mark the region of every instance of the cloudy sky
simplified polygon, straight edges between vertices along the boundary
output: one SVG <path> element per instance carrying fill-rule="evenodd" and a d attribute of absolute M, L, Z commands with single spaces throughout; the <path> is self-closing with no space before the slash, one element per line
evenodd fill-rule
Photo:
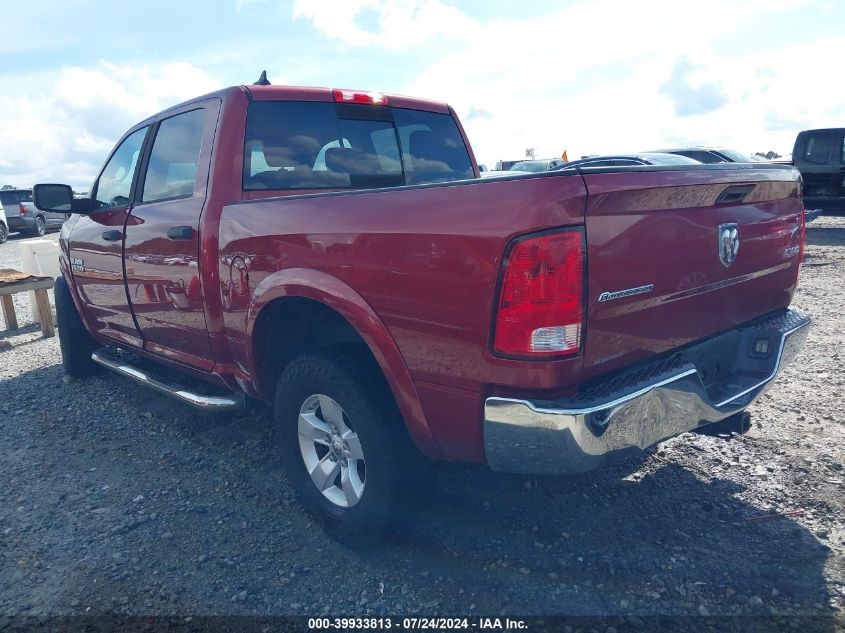
<path fill-rule="evenodd" d="M 165 107 L 223 86 L 253 82 L 265 67 L 273 83 L 368 89 L 448 101 L 461 116 L 480 163 L 522 157 L 529 146 L 545 157 L 632 151 L 684 144 L 724 145 L 745 151 L 789 152 L 796 132 L 809 127 L 845 126 L 845 96 L 835 64 L 842 54 L 845 3 L 832 0 L 710 0 L 706 2 L 630 0 L 545 1 L 487 0 L 479 2 L 444 0 L 185 0 L 130 2 L 87 0 L 22 2 L 2 0 L 0 12 L 5 32 L 0 44 L 0 183 L 27 187 L 38 181 L 60 181 L 86 190 L 110 148 L 127 127 Z"/>

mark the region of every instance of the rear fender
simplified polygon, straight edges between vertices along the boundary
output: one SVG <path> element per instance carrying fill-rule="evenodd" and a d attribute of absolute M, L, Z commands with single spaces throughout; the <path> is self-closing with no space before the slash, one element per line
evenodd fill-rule
<path fill-rule="evenodd" d="M 380 366 L 402 415 L 410 435 L 421 451 L 431 458 L 444 457 L 432 435 L 425 417 L 421 402 L 408 369 L 392 336 L 369 304 L 353 289 L 333 276 L 311 269 L 286 269 L 272 274 L 260 282 L 255 289 L 247 314 L 246 347 L 248 366 L 254 368 L 255 364 L 253 333 L 259 314 L 271 301 L 284 297 L 300 297 L 317 301 L 332 309 L 344 318 L 359 334 Z M 254 389 L 262 390 L 254 376 Z"/>

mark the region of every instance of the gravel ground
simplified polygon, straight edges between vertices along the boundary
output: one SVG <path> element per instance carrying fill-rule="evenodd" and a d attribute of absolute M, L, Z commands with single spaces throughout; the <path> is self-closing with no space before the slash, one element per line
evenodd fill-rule
<path fill-rule="evenodd" d="M 367 552 L 350 551 L 328 539 L 294 501 L 293 494 L 270 450 L 268 416 L 262 410 L 236 416 L 204 417 L 116 376 L 106 375 L 83 382 L 69 381 L 60 368 L 58 338 L 44 340 L 29 320 L 28 299 L 17 299 L 22 329 L 7 338 L 14 348 L 0 352 L 0 555 L 0 615 L 143 614 L 276 614 L 611 615 L 641 629 L 653 614 L 706 616 L 757 614 L 826 616 L 824 630 L 842 630 L 845 605 L 845 419 L 842 409 L 845 251 L 845 217 L 822 217 L 808 228 L 808 249 L 795 305 L 812 313 L 816 323 L 801 357 L 752 409 L 753 429 L 731 440 L 688 434 L 667 442 L 641 456 L 596 473 L 570 478 L 532 478 L 494 474 L 481 467 L 446 463 L 437 468 L 438 493 L 417 519 L 417 528 Z M 0 267 L 19 266 L 17 239 L 0 246 Z M 752 520 L 767 515 L 794 511 L 794 515 Z"/>

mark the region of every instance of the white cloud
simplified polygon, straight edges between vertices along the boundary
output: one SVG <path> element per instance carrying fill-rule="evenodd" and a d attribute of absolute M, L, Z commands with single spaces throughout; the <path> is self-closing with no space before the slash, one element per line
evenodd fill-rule
<path fill-rule="evenodd" d="M 728 98 L 723 89 L 719 80 L 715 78 L 709 81 L 700 77 L 700 67 L 691 63 L 682 55 L 677 60 L 670 76 L 660 87 L 660 93 L 666 96 L 674 102 L 674 106 L 677 116 L 682 117 L 705 113 L 717 110 L 728 102 Z"/>
<path fill-rule="evenodd" d="M 392 2 L 361 0 L 312 2 L 297 0 L 292 15 L 311 20 L 316 29 L 348 47 L 380 46 L 413 53 L 424 63 L 399 84 L 373 87 L 451 102 L 462 116 L 478 159 L 489 164 L 499 158 L 519 158 L 527 147 L 538 147 L 543 155 L 558 156 L 566 147 L 570 157 L 588 153 L 635 151 L 674 144 L 695 143 L 724 144 L 748 151 L 790 148 L 795 129 L 778 135 L 771 124 L 811 119 L 810 112 L 791 113 L 792 103 L 806 108 L 806 100 L 795 89 L 795 77 L 808 75 L 769 50 L 750 55 L 743 42 L 756 20 L 806 4 L 805 0 L 753 1 L 714 0 L 704 5 L 673 0 L 633 3 L 602 0 L 572 4 L 538 16 L 526 11 L 523 18 L 481 20 L 437 0 Z M 439 37 L 450 37 L 449 53 L 442 53 L 432 41 Z M 832 94 L 826 105 L 842 103 L 842 98 Z M 766 115 L 774 107 L 776 117 Z"/>
<path fill-rule="evenodd" d="M 86 189 L 112 145 L 128 127 L 165 107 L 219 87 L 202 65 L 224 73 L 233 66 L 257 69 L 235 79 L 252 81 L 267 61 L 271 80 L 316 85 L 348 85 L 447 101 L 458 110 L 480 162 L 522 157 L 527 147 L 537 147 L 543 156 L 622 152 L 693 143 L 724 145 L 746 151 L 789 151 L 798 128 L 840 125 L 845 115 L 845 97 L 825 64 L 808 64 L 806 59 L 837 59 L 841 41 L 799 38 L 757 46 L 745 42 L 763 18 L 786 20 L 801 0 L 712 0 L 706 4 L 677 1 L 625 2 L 598 0 L 559 5 L 541 15 L 528 3 L 520 18 L 482 18 L 465 3 L 456 8 L 446 0 L 295 0 L 291 13 L 297 32 L 296 48 L 276 55 L 277 39 L 242 37 L 243 46 L 200 48 L 187 62 L 134 65 L 101 63 L 90 67 L 70 66 L 38 74 L 2 72 L 0 81 L 16 89 L 0 91 L 0 184 L 26 185 L 52 179 Z M 264 0 L 236 0 L 234 7 L 249 15 L 247 4 Z M 303 25 L 335 40 L 335 47 Z"/>
<path fill-rule="evenodd" d="M 527 147 L 538 147 L 540 154 L 552 158 L 567 148 L 570 159 L 584 154 L 639 151 L 680 144 L 720 144 L 746 151 L 790 151 L 797 130 L 771 124 L 786 121 L 810 127 L 825 124 L 834 114 L 845 115 L 845 101 L 824 65 L 805 64 L 807 59 L 835 55 L 836 41 L 814 41 L 781 48 L 776 43 L 767 50 L 756 50 L 742 41 L 751 25 L 762 16 L 796 7 L 801 2 L 736 2 L 716 0 L 709 3 L 669 2 L 619 3 L 606 0 L 572 5 L 541 16 L 482 22 L 460 51 L 439 58 L 402 87 L 407 93 L 450 102 L 462 117 L 479 161 L 489 165 L 497 160 L 522 158 Z M 808 99 L 800 86 L 813 86 L 813 100 Z M 480 110 L 490 115 L 483 117 L 467 116 Z"/>
<path fill-rule="evenodd" d="M 190 63 L 178 62 L 157 66 L 124 66 L 102 63 L 93 68 L 67 67 L 56 72 L 35 76 L 3 76 L 3 84 L 16 86 L 17 91 L 4 91 L 0 96 L 0 184 L 28 186 L 40 181 L 66 182 L 78 188 L 87 189 L 108 152 L 127 128 L 167 107 L 218 88 L 216 80 Z"/>
<path fill-rule="evenodd" d="M 319 0 L 296 0 L 293 9 L 294 18 L 310 19 L 317 30 L 350 46 L 376 46 L 394 49 L 406 49 L 418 46 L 436 37 L 459 38 L 471 37 L 479 27 L 479 22 L 458 9 L 438 0 Z"/>
<path fill-rule="evenodd" d="M 245 6 L 252 4 L 266 4 L 268 0 L 235 0 L 235 9 L 237 13 L 241 12 Z"/>

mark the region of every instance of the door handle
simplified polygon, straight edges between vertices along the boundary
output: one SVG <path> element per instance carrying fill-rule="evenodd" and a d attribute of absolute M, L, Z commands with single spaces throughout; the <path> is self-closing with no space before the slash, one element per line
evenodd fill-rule
<path fill-rule="evenodd" d="M 123 232 L 120 230 L 109 230 L 102 233 L 101 238 L 105 241 L 109 241 L 113 242 L 122 240 L 124 236 Z"/>
<path fill-rule="evenodd" d="M 177 227 L 172 227 L 167 230 L 167 238 L 173 240 L 191 240 L 194 236 L 194 229 L 190 226 L 179 226 Z"/>

